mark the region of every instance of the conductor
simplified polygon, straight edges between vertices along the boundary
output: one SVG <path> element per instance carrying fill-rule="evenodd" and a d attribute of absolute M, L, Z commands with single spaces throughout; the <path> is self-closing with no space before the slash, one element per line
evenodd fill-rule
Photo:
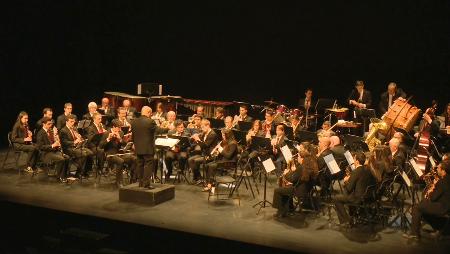
<path fill-rule="evenodd" d="M 139 183 L 139 187 L 142 187 L 150 189 L 155 189 L 150 185 L 151 177 L 153 174 L 153 167 L 154 169 L 153 161 L 155 148 L 155 137 L 156 125 L 155 121 L 151 119 L 152 111 L 150 107 L 144 106 L 141 111 L 141 116 L 135 119 L 131 122 L 132 140 L 134 144 L 137 157 L 137 166 L 136 170 L 137 176 Z"/>

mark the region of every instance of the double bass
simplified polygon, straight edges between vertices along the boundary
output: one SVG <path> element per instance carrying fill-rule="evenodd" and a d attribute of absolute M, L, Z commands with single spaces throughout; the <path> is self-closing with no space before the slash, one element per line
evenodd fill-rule
<path fill-rule="evenodd" d="M 430 126 L 431 126 L 425 119 L 422 121 L 422 125 L 419 132 L 418 139 L 418 143 L 417 154 L 415 158 L 416 162 L 418 166 L 422 171 L 426 171 L 426 166 L 429 159 L 430 137 L 431 139 L 430 130 Z M 425 111 L 424 115 L 426 114 L 433 118 L 435 112 L 437 107 L 437 103 L 433 101 L 433 105 Z"/>

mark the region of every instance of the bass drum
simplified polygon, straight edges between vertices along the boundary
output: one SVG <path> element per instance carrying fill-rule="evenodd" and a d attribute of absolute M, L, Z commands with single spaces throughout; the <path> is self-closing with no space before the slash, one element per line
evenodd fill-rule
<path fill-rule="evenodd" d="M 407 132 L 411 131 L 411 130 L 418 119 L 420 115 L 421 110 L 416 107 L 409 104 L 407 100 L 398 98 L 400 99 L 396 99 L 382 119 L 386 123 L 389 128 L 380 132 L 386 136 L 391 137 L 395 131 L 393 127 L 399 128 L 404 130 Z"/>

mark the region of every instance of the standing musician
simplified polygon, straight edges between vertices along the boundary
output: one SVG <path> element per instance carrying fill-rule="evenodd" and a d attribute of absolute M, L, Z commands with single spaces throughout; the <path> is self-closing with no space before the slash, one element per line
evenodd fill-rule
<path fill-rule="evenodd" d="M 279 179 L 279 187 L 274 190 L 274 193 L 272 206 L 278 210 L 274 217 L 278 218 L 286 216 L 291 209 L 292 211 L 293 205 L 292 196 L 294 195 L 298 197 L 307 197 L 312 188 L 315 180 L 318 174 L 318 168 L 317 161 L 314 155 L 309 152 L 309 148 L 310 144 L 308 142 L 304 142 L 299 145 L 298 159 L 293 158 L 288 164 L 287 168 Z"/>
<path fill-rule="evenodd" d="M 315 103 L 314 103 L 312 98 L 313 94 L 313 90 L 311 88 L 307 88 L 305 91 L 305 98 L 303 98 L 299 99 L 298 106 L 300 109 L 304 109 L 306 113 L 307 112 L 312 112 L 309 110 L 311 110 Z"/>
<path fill-rule="evenodd" d="M 76 115 L 73 114 L 72 113 L 73 107 L 71 103 L 69 102 L 68 102 L 64 104 L 64 113 L 58 116 L 56 122 L 56 126 L 58 130 L 60 130 L 66 125 L 67 117 L 67 116 L 72 114 L 74 117 L 75 115 L 75 122 L 77 119 Z"/>
<path fill-rule="evenodd" d="M 194 134 L 191 138 L 195 141 L 196 145 L 195 150 L 198 151 L 200 150 L 202 153 L 202 155 L 197 154 L 192 156 L 188 159 L 188 164 L 193 172 L 193 180 L 198 182 L 196 184 L 200 183 L 200 167 L 201 163 L 205 162 L 206 156 L 210 155 L 216 144 L 217 138 L 217 134 L 212 130 L 210 125 L 210 121 L 206 119 L 201 121 L 201 130 L 202 130 L 201 134 Z"/>
<path fill-rule="evenodd" d="M 240 121 L 247 122 L 251 122 L 253 121 L 252 117 L 248 116 L 248 106 L 246 105 L 240 105 L 239 110 L 239 115 L 235 115 L 233 120 L 231 121 L 233 122 L 232 125 L 234 128 Z"/>
<path fill-rule="evenodd" d="M 52 119 L 53 115 L 53 110 L 51 108 L 47 107 L 43 109 L 43 117 L 37 121 L 37 122 L 35 126 L 35 132 L 39 131 L 42 128 L 43 124 L 42 122 L 45 117 Z"/>
<path fill-rule="evenodd" d="M 274 159 L 274 163 L 277 170 L 277 175 L 281 175 L 283 169 L 286 164 L 286 162 L 283 155 L 281 151 L 281 147 L 282 147 L 286 144 L 285 142 L 286 136 L 285 138 L 284 126 L 283 124 L 279 124 L 276 128 L 276 135 L 272 137 L 271 142 L 272 148 L 272 152 Z"/>
<path fill-rule="evenodd" d="M 353 118 L 358 122 L 363 122 L 363 117 L 361 113 L 361 110 L 371 108 L 372 103 L 372 99 L 370 91 L 364 89 L 364 82 L 359 80 L 360 81 L 356 81 L 355 88 L 351 93 L 348 99 L 349 104 L 354 107 Z"/>
<path fill-rule="evenodd" d="M 122 103 L 122 107 L 124 108 L 126 113 L 126 117 L 129 122 L 131 122 L 131 120 L 135 118 L 136 110 L 137 112 L 136 108 L 131 105 L 131 101 L 128 99 L 124 99 Z"/>
<path fill-rule="evenodd" d="M 87 148 L 81 146 L 84 141 L 81 136 L 77 131 L 74 125 L 75 123 L 75 115 L 68 115 L 67 118 L 66 125 L 59 131 L 61 145 L 64 153 L 68 155 L 72 158 L 74 158 L 74 162 L 77 164 L 77 168 L 76 177 L 86 176 L 92 165 L 88 165 L 86 162 L 88 157 L 93 157 L 93 152 Z"/>
<path fill-rule="evenodd" d="M 53 122 L 51 118 L 45 117 L 42 120 L 43 127 L 37 132 L 36 144 L 40 151 L 41 160 L 45 163 L 54 163 L 54 166 L 57 173 L 56 174 L 60 182 L 65 183 L 67 174 L 69 156 L 63 153 L 56 127 L 53 126 Z"/>
<path fill-rule="evenodd" d="M 215 116 L 214 118 L 218 120 L 224 120 L 225 116 L 225 113 L 224 108 L 220 107 L 217 107 L 215 110 Z"/>
<path fill-rule="evenodd" d="M 392 82 L 391 81 L 388 85 L 387 91 L 381 94 L 381 96 L 379 104 L 379 112 L 381 116 L 385 114 L 394 102 L 396 99 L 401 98 L 405 99 L 406 97 L 406 93 L 400 88 L 398 88 L 396 83 Z"/>
<path fill-rule="evenodd" d="M 173 171 L 173 162 L 177 159 L 180 170 L 184 170 L 185 169 L 188 156 L 187 150 L 189 146 L 189 142 L 188 144 L 182 144 L 182 146 L 177 145 L 172 149 L 167 151 L 165 155 L 165 162 L 167 169 L 166 179 L 170 179 Z M 185 130 L 184 123 L 180 120 L 176 120 L 174 124 L 175 128 L 176 129 L 170 130 L 167 134 L 170 136 L 190 137 L 191 136 L 189 132 Z"/>
<path fill-rule="evenodd" d="M 265 120 L 262 124 L 262 129 L 266 138 L 271 138 L 275 133 L 275 125 L 273 121 L 274 114 L 273 110 L 266 110 L 265 116 Z"/>
<path fill-rule="evenodd" d="M 94 137 L 98 135 L 103 135 L 107 131 L 105 127 L 102 123 L 102 116 L 100 113 L 96 112 L 92 115 L 93 123 L 86 129 L 87 133 L 87 147 L 93 152 L 95 156 L 93 157 L 97 159 L 97 169 L 98 171 L 102 171 L 105 159 L 105 154 L 103 149 L 99 147 L 100 142 L 101 138 L 94 140 Z M 93 162 L 89 160 L 88 163 L 90 164 Z"/>
<path fill-rule="evenodd" d="M 155 189 L 150 183 L 154 168 L 155 142 L 155 133 L 157 130 L 157 126 L 155 122 L 151 117 L 152 111 L 150 107 L 144 106 L 141 110 L 141 116 L 133 120 L 131 124 L 132 136 L 132 140 L 134 144 L 137 157 L 137 164 L 136 171 L 139 182 L 139 187 L 142 187 L 150 189 Z"/>
<path fill-rule="evenodd" d="M 106 155 L 106 159 L 110 168 L 110 169 L 114 167 L 116 171 L 116 184 L 118 188 L 124 187 L 123 186 L 122 180 L 124 164 L 129 165 L 132 181 L 133 183 L 136 178 L 135 174 L 136 162 L 137 159 L 135 155 L 126 151 L 123 153 L 121 153 L 121 149 L 127 144 L 129 136 L 125 136 L 121 130 L 122 124 L 118 119 L 113 119 L 110 131 L 105 132 L 99 145 L 99 148 L 103 150 Z"/>
<path fill-rule="evenodd" d="M 156 105 L 156 111 L 153 113 L 151 118 L 156 122 L 159 127 L 164 121 L 165 123 L 166 118 L 166 114 L 164 110 L 164 107 L 162 102 L 158 102 Z"/>
<path fill-rule="evenodd" d="M 350 225 L 351 219 L 345 208 L 345 203 L 351 203 L 358 202 L 364 195 L 368 186 L 373 185 L 375 182 L 370 170 L 367 166 L 364 165 L 366 158 L 365 154 L 362 152 L 355 152 L 354 157 L 355 169 L 351 173 L 344 178 L 344 188 L 345 194 L 335 196 L 333 199 L 335 206 L 336 211 L 341 225 L 345 225 L 346 226 Z"/>
<path fill-rule="evenodd" d="M 444 160 L 437 166 L 437 175 L 431 185 L 426 192 L 423 200 L 413 207 L 411 228 L 409 234 L 404 234 L 403 236 L 410 239 L 420 239 L 421 220 L 424 220 L 429 222 L 433 222 L 435 218 L 447 214 L 450 210 L 450 160 Z M 437 226 L 437 223 L 430 223 L 433 227 Z M 439 228 L 443 228 L 441 224 Z"/>
<path fill-rule="evenodd" d="M 214 160 L 206 164 L 206 176 L 207 184 L 203 191 L 210 191 L 213 185 L 213 180 L 215 173 L 217 169 L 221 164 L 226 163 L 235 162 L 237 158 L 238 150 L 238 145 L 234 137 L 232 130 L 228 129 L 222 129 L 221 131 L 222 139 L 213 150 L 210 155 L 213 158 L 210 158 Z"/>
<path fill-rule="evenodd" d="M 28 173 L 32 173 L 35 169 L 36 165 L 36 161 L 38 154 L 38 150 L 36 146 L 32 142 L 33 139 L 31 129 L 30 131 L 28 120 L 29 122 L 29 116 L 25 111 L 21 111 L 18 116 L 16 121 L 12 129 L 11 136 L 11 141 L 15 150 L 25 152 L 27 155 L 27 159 L 26 168 L 23 170 Z"/>
<path fill-rule="evenodd" d="M 94 102 L 89 102 L 88 107 L 88 113 L 84 114 L 82 118 L 82 119 L 86 120 L 90 120 L 92 124 L 93 117 L 93 114 L 97 112 L 97 108 L 98 108 L 97 104 Z"/>

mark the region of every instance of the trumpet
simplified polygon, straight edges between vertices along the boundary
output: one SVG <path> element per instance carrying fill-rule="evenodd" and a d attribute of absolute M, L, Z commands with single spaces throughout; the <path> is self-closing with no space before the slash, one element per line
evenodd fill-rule
<path fill-rule="evenodd" d="M 223 141 L 220 141 L 213 150 L 212 150 L 210 154 L 210 158 L 214 158 L 218 156 L 220 154 L 219 150 L 221 147 L 221 145 Z"/>

